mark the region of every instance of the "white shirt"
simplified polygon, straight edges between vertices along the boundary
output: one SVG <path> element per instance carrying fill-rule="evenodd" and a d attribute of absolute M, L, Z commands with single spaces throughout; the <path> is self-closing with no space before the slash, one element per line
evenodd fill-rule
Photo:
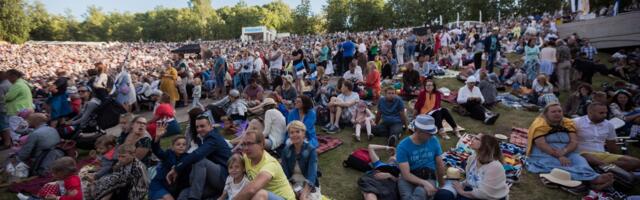
<path fill-rule="evenodd" d="M 366 53 L 367 49 L 366 50 L 366 45 L 364 43 L 360 43 L 359 45 L 358 43 L 358 52 L 362 53 Z"/>
<path fill-rule="evenodd" d="M 441 36 L 441 46 L 446 47 L 448 47 L 451 40 L 451 38 L 448 33 L 443 33 Z"/>
<path fill-rule="evenodd" d="M 613 140 L 617 137 L 614 126 L 607 119 L 601 122 L 596 124 L 589 119 L 587 115 L 581 117 L 573 119 L 576 125 L 578 140 L 578 146 L 577 148 L 579 152 L 605 152 L 605 140 Z"/>
<path fill-rule="evenodd" d="M 460 104 L 468 103 L 467 102 L 468 98 L 471 97 L 478 97 L 481 99 L 481 103 L 484 103 L 485 101 L 479 88 L 475 86 L 474 86 L 472 91 L 470 90 L 469 89 L 467 85 L 465 85 L 458 90 L 457 102 Z"/>
<path fill-rule="evenodd" d="M 271 60 L 270 63 L 270 69 L 282 69 L 283 63 L 283 56 L 281 53 L 280 56 L 274 60 Z M 275 51 L 271 53 L 270 57 L 277 55 L 279 51 Z"/>
<path fill-rule="evenodd" d="M 225 190 L 227 193 L 228 199 L 232 199 L 242 190 L 244 186 L 248 185 L 250 182 L 246 176 L 246 174 L 241 181 L 239 184 L 234 183 L 233 178 L 232 176 L 228 176 L 225 182 L 224 192 Z"/>
<path fill-rule="evenodd" d="M 339 94 L 337 98 L 341 100 L 343 102 L 356 102 L 360 100 L 359 97 L 359 95 L 354 92 L 350 92 L 352 93 L 348 96 L 347 96 L 344 94 Z M 354 103 L 352 106 L 348 107 L 348 109 L 347 110 L 353 114 L 354 113 L 357 106 L 358 105 Z"/>
<path fill-rule="evenodd" d="M 343 75 L 343 78 L 346 80 L 351 80 L 355 79 L 359 81 L 363 81 L 363 77 L 362 70 L 359 66 L 356 66 L 356 69 L 352 73 L 351 70 L 347 70 Z"/>
<path fill-rule="evenodd" d="M 401 52 L 404 52 L 404 47 L 405 43 L 404 39 L 399 39 L 396 43 L 396 50 L 397 54 L 399 52 L 403 53 Z"/>
<path fill-rule="evenodd" d="M 272 144 L 272 150 L 278 147 L 284 142 L 284 138 L 286 130 L 286 123 L 285 118 L 281 112 L 276 109 L 270 109 L 265 112 L 264 125 L 263 135 L 271 140 Z"/>
<path fill-rule="evenodd" d="M 256 73 L 258 73 L 262 70 L 263 66 L 263 62 L 261 58 L 257 57 L 254 61 L 254 67 L 253 71 Z"/>

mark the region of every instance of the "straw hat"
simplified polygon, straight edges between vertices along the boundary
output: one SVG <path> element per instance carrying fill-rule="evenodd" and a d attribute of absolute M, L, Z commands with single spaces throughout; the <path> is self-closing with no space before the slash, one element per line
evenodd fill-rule
<path fill-rule="evenodd" d="M 541 177 L 545 178 L 551 182 L 561 185 L 569 187 L 576 187 L 580 185 L 581 183 L 582 182 L 578 181 L 571 180 L 571 174 L 568 172 L 564 170 L 556 168 L 554 168 L 550 173 L 546 174 L 540 174 L 540 178 Z"/>
<path fill-rule="evenodd" d="M 461 179 L 461 172 L 457 168 L 449 167 L 446 172 L 445 179 Z"/>
<path fill-rule="evenodd" d="M 261 106 L 272 105 L 276 105 L 276 103 L 274 99 L 272 98 L 266 98 L 262 101 Z"/>

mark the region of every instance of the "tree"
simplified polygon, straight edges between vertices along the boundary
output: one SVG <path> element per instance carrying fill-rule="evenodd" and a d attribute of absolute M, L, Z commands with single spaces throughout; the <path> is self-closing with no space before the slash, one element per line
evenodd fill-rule
<path fill-rule="evenodd" d="M 26 41 L 29 37 L 29 32 L 31 28 L 29 24 L 29 19 L 25 11 L 25 5 L 24 1 L 20 0 L 0 0 L 0 40 L 3 40 L 14 43 L 22 43 Z"/>
<path fill-rule="evenodd" d="M 560 9 L 562 1 L 552 0 L 519 0 L 519 14 L 524 15 L 522 16 L 533 15 L 541 14 L 544 12 L 552 12 Z"/>
<path fill-rule="evenodd" d="M 259 23 L 268 27 L 275 29 L 280 32 L 292 32 L 292 22 L 293 24 L 292 15 L 292 11 L 290 7 L 286 3 L 281 0 L 276 0 L 262 6 L 262 18 Z"/>
<path fill-rule="evenodd" d="M 326 21 L 326 27 L 327 31 L 331 32 L 335 32 L 344 31 L 349 29 L 348 21 L 350 14 L 351 16 L 349 5 L 350 5 L 349 0 L 327 0 L 327 5 L 324 6 L 323 9 Z"/>
<path fill-rule="evenodd" d="M 353 0 L 351 5 L 352 9 L 352 14 L 350 18 L 350 21 L 352 25 L 351 30 L 358 31 L 372 30 L 376 29 L 380 27 L 385 27 L 388 25 L 387 22 L 390 19 L 389 16 L 385 16 L 384 9 L 385 5 L 383 0 Z"/>
<path fill-rule="evenodd" d="M 292 32 L 298 34 L 302 35 L 311 34 L 313 29 L 312 30 L 313 23 L 312 25 L 312 20 L 311 9 L 309 0 L 301 0 L 301 4 L 297 6 L 293 13 L 293 23 Z"/>

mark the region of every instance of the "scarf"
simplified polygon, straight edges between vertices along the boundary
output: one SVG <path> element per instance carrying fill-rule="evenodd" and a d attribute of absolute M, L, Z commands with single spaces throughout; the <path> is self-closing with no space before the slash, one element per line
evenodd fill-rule
<path fill-rule="evenodd" d="M 530 153 L 533 145 L 533 141 L 537 138 L 552 133 L 553 127 L 549 125 L 543 117 L 539 116 L 532 123 L 528 131 L 528 140 L 526 153 L 527 157 Z M 563 118 L 561 124 L 561 128 L 566 129 L 567 132 L 571 132 L 576 133 L 576 128 L 575 123 L 571 119 L 567 118 Z"/>

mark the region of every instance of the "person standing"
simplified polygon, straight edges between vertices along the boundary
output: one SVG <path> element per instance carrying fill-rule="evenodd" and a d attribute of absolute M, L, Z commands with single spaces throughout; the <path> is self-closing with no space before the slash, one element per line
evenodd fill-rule
<path fill-rule="evenodd" d="M 168 61 L 164 63 L 166 67 L 161 79 L 160 88 L 164 95 L 165 94 L 169 95 L 172 107 L 173 106 L 175 106 L 175 102 L 179 100 L 180 97 L 176 86 L 176 82 L 178 79 L 178 74 L 175 68 L 173 68 L 173 67 L 169 61 Z"/>
<path fill-rule="evenodd" d="M 187 85 L 189 81 L 188 80 L 190 71 L 187 62 L 184 57 L 184 54 L 180 53 L 178 54 L 174 54 L 174 67 L 177 71 L 178 76 L 181 78 L 177 80 L 177 82 L 178 90 L 182 99 L 182 105 L 187 105 L 188 103 Z"/>
<path fill-rule="evenodd" d="M 564 41 L 558 40 L 556 43 L 558 47 L 556 52 L 557 54 L 557 66 L 555 70 L 555 74 L 557 75 L 558 82 L 558 86 L 561 91 L 569 91 L 571 87 L 570 80 L 571 82 L 571 54 L 569 48 Z"/>
<path fill-rule="evenodd" d="M 399 65 L 400 65 L 404 64 L 405 42 L 404 35 L 402 35 L 397 41 L 395 45 L 396 49 L 396 60 L 397 60 Z"/>
<path fill-rule="evenodd" d="M 494 64 L 497 56 L 498 51 L 501 49 L 500 42 L 498 34 L 499 29 L 498 27 L 494 27 L 492 31 L 492 34 L 485 38 L 484 43 L 484 50 L 487 55 L 487 61 L 486 68 L 489 73 L 492 73 L 493 71 Z M 475 67 L 478 68 L 478 66 Z"/>
<path fill-rule="evenodd" d="M 580 48 L 580 52 L 583 53 L 585 53 L 588 60 L 591 61 L 595 61 L 593 57 L 597 55 L 597 49 L 591 45 L 590 41 L 586 39 L 584 39 L 584 46 Z"/>
<path fill-rule="evenodd" d="M 342 75 L 347 67 L 352 61 L 354 57 L 356 49 L 356 45 L 352 41 L 352 37 L 347 37 L 346 41 L 342 43 L 343 55 L 343 61 L 342 65 L 338 70 L 337 76 L 338 75 Z"/>

